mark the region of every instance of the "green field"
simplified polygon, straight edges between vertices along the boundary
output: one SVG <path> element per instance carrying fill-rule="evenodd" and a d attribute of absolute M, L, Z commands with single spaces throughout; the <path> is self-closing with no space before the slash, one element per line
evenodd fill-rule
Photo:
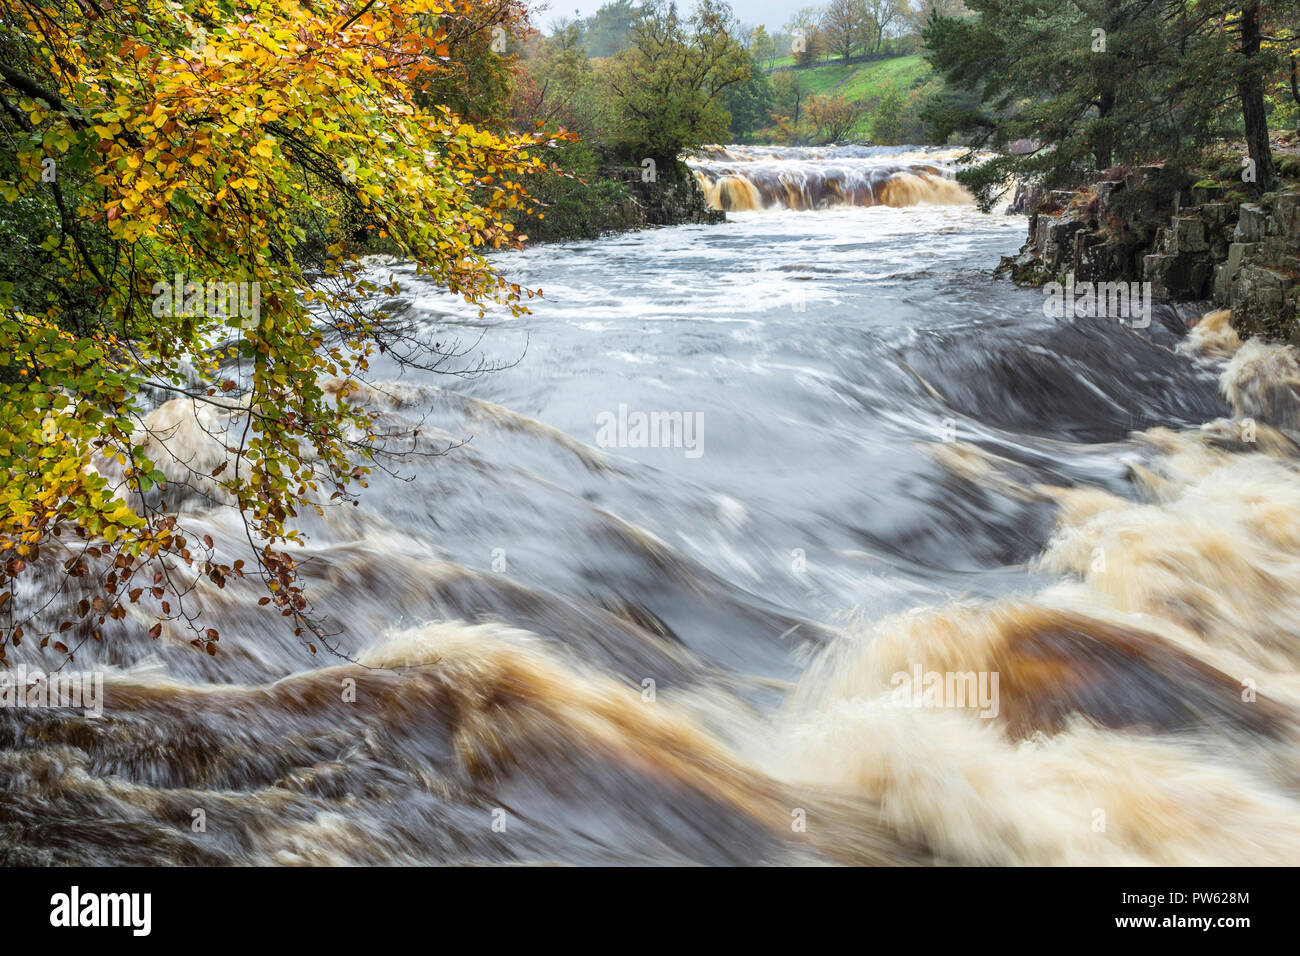
<path fill-rule="evenodd" d="M 910 55 L 862 63 L 846 64 L 836 61 L 797 71 L 806 95 L 827 95 L 841 97 L 851 102 L 864 101 L 871 103 L 878 101 L 890 90 L 895 90 L 911 103 L 911 115 L 915 115 L 916 104 L 938 90 L 941 82 L 921 55 Z M 851 132 L 850 138 L 857 140 L 871 139 L 873 117 L 867 115 Z"/>
<path fill-rule="evenodd" d="M 880 96 L 892 86 L 905 93 L 925 82 L 932 74 L 929 66 L 919 54 L 872 62 L 846 65 L 834 62 L 800 71 L 809 91 L 815 94 L 831 93 L 849 100 L 869 100 Z"/>

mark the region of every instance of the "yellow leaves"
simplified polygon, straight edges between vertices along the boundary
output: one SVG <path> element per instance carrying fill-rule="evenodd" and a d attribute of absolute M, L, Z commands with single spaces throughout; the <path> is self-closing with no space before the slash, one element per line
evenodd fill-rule
<path fill-rule="evenodd" d="M 406 65 L 430 56 L 424 38 L 411 35 L 414 14 L 442 10 L 427 0 L 384 0 L 344 31 L 338 29 L 364 2 L 309 7 L 296 0 L 256 5 L 247 20 L 220 3 L 198 0 L 178 11 L 191 39 L 185 40 L 164 0 L 129 0 L 112 14 L 132 29 L 50 33 L 35 41 L 41 63 L 77 79 L 58 84 L 93 125 L 74 128 L 29 98 L 21 101 L 27 116 L 58 131 L 37 150 L 42 155 L 71 146 L 90 168 L 67 181 L 69 208 L 108 225 L 113 238 L 138 243 L 131 253 L 140 265 L 263 282 L 259 320 L 241 326 L 238 349 L 260 366 L 255 402 L 312 423 L 310 432 L 267 416 L 257 419 L 246 479 L 259 478 L 243 502 L 259 532 L 272 539 L 284 533 L 283 511 L 300 507 L 303 443 L 351 479 L 345 451 L 323 439 L 353 414 L 313 392 L 311 383 L 326 365 L 347 375 L 363 369 L 374 345 L 361 321 L 326 355 L 319 337 L 311 333 L 315 293 L 294 262 L 308 236 L 301 222 L 333 223 L 326 272 L 341 276 L 347 291 L 322 293 L 344 312 L 371 292 L 359 287 L 355 246 L 341 241 L 343 215 L 360 195 L 371 210 L 363 227 L 389 239 L 434 280 L 475 303 L 502 292 L 484 255 L 514 230 L 499 218 L 507 183 L 529 167 L 532 138 L 494 135 L 461 121 L 445 109 L 419 107 L 405 79 Z M 59 507 L 84 529 L 122 550 L 161 538 L 131 531 L 144 520 L 117 498 L 116 474 L 144 484 L 157 480 L 135 451 L 103 476 L 89 467 L 88 444 L 114 421 L 129 435 L 116 437 L 111 448 L 130 448 L 132 418 L 119 410 L 138 378 L 115 366 L 116 388 L 100 390 L 104 368 L 87 374 L 78 349 L 76 390 L 100 397 L 98 417 L 88 417 L 81 401 L 52 417 L 0 415 L 0 535 L 19 525 L 38 534 L 41 518 Z M 166 343 L 165 363 L 184 359 L 199 369 L 210 364 L 199 339 L 214 327 L 211 321 L 182 322 L 148 314 L 151 274 L 123 310 L 135 346 Z M 49 363 L 22 359 L 35 352 L 5 338 L 0 312 L 0 353 L 12 356 L 14 388 L 44 389 Z M 312 150 L 344 175 L 345 190 L 298 164 Z M 0 194 L 13 199 L 32 186 L 0 181 Z M 295 148 L 265 128 L 290 129 Z M 178 42 L 204 51 L 204 61 L 176 47 Z M 20 177 L 40 163 L 36 154 L 19 167 Z M 451 55 L 441 37 L 433 52 Z M 63 242 L 60 256 L 78 254 Z M 208 36 L 198 41 L 200 18 Z M 19 449 L 5 462 L 4 448 Z"/>
<path fill-rule="evenodd" d="M 104 513 L 105 519 L 118 524 L 129 525 L 139 523 L 142 519 L 129 507 L 124 503 L 111 510 Z"/>

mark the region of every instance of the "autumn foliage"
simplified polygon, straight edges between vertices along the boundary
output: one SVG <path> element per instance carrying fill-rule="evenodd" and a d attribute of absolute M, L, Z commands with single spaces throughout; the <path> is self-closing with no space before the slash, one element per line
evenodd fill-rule
<path fill-rule="evenodd" d="M 475 308 L 497 299 L 518 310 L 527 291 L 506 284 L 484 256 L 516 241 L 509 220 L 527 201 L 523 180 L 541 166 L 542 137 L 477 129 L 423 93 L 456 74 L 452 36 L 477 36 L 520 15 L 514 5 L 473 0 L 383 0 L 314 3 L 289 0 L 31 0 L 0 0 L 0 190 L 18 246 L 6 252 L 23 269 L 0 283 L 0 652 L 29 638 L 75 653 L 75 640 L 100 639 L 103 622 L 148 595 L 154 637 L 173 624 L 189 628 L 191 641 L 214 653 L 219 635 L 180 608 L 168 570 L 182 565 L 220 585 L 239 577 L 259 575 L 273 604 L 308 642 L 315 633 L 288 549 L 299 509 L 348 499 L 365 480 L 375 425 L 363 407 L 348 400 L 386 334 L 360 263 L 367 236 L 379 240 Z M 196 475 L 241 514 L 257 566 L 219 561 L 211 543 L 188 533 L 168 506 L 169 484 L 192 460 L 167 453 L 168 434 L 149 428 L 147 411 L 177 398 L 220 424 L 226 459 Z M 15 599 L 33 565 L 58 560 L 63 583 L 86 592 L 74 620 L 45 620 L 30 609 L 50 602 Z M 177 283 L 240 283 L 259 291 L 253 316 L 181 302 L 159 310 L 158 289 Z"/>

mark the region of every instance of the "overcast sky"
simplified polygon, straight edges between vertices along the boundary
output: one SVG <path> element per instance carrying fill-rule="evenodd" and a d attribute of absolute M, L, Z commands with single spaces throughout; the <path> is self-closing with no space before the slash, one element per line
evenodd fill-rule
<path fill-rule="evenodd" d="M 824 0 L 730 0 L 731 6 L 740 22 L 753 25 L 764 24 L 770 31 L 780 28 L 795 11 L 807 6 L 824 6 Z M 529 5 L 534 12 L 534 25 L 548 33 L 552 21 L 561 17 L 573 18 L 576 10 L 581 16 L 589 16 L 609 0 L 530 0 Z M 689 9 L 690 1 L 679 2 L 679 7 L 684 10 Z"/>

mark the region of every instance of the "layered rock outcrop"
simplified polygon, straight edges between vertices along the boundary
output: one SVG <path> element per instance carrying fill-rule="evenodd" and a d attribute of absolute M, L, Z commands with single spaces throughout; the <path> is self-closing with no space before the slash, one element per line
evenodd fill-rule
<path fill-rule="evenodd" d="M 1030 215 L 1029 239 L 1017 257 L 1005 257 L 999 269 L 1025 285 L 1064 280 L 1072 272 L 1076 281 L 1148 281 L 1156 298 L 1165 301 L 1205 300 L 1233 311 L 1233 323 L 1243 335 L 1259 334 L 1300 342 L 1300 188 L 1285 189 L 1248 202 L 1242 194 L 1215 183 L 1178 184 L 1162 166 L 1145 166 L 1097 183 L 1087 190 L 1047 192 L 1035 184 L 1020 185 L 1009 211 Z"/>

